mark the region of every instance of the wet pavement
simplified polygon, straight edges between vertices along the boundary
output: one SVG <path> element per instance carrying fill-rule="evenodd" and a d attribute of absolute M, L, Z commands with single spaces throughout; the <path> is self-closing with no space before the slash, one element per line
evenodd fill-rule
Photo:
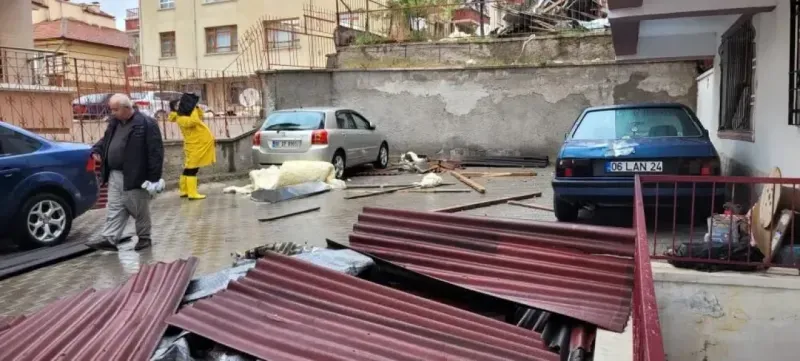
<path fill-rule="evenodd" d="M 161 195 L 152 202 L 154 247 L 138 253 L 131 250 L 123 250 L 118 253 L 97 252 L 20 275 L 0 282 L 0 315 L 27 313 L 59 298 L 73 294 L 90 287 L 107 288 L 120 284 L 145 264 L 194 256 L 200 260 L 195 276 L 215 272 L 232 264 L 231 253 L 277 241 L 289 241 L 324 247 L 326 238 L 347 242 L 347 236 L 363 206 L 375 206 L 422 210 L 430 210 L 491 199 L 542 191 L 542 197 L 525 201 L 552 206 L 552 190 L 550 186 L 553 170 L 548 168 L 538 170 L 538 177 L 474 178 L 488 189 L 486 194 L 470 193 L 397 193 L 350 200 L 343 200 L 344 195 L 357 193 L 363 190 L 335 191 L 311 197 L 274 204 L 254 203 L 247 196 L 222 194 L 223 187 L 230 185 L 243 185 L 246 180 L 228 184 L 208 184 L 201 186 L 201 191 L 209 196 L 203 201 L 190 201 L 178 198 L 177 193 L 171 192 Z M 509 205 L 499 205 L 463 212 L 459 214 L 554 221 L 553 213 Z M 93 238 L 98 234 L 105 217 L 105 210 L 95 210 L 76 219 L 70 239 Z M 353 178 L 351 184 L 389 184 L 410 183 L 422 179 L 419 175 L 391 176 Z M 322 207 L 319 211 L 261 224 L 257 219 L 309 208 L 316 206 Z M 618 220 L 621 226 L 630 225 L 630 213 L 607 212 L 611 220 Z M 467 188 L 449 175 L 443 175 L 444 181 L 459 184 L 447 188 Z M 672 231 L 668 229 L 660 239 L 671 238 Z M 132 220 L 126 230 L 126 234 L 134 233 Z M 686 234 L 682 228 L 677 236 Z M 122 245 L 127 249 L 133 245 Z"/>

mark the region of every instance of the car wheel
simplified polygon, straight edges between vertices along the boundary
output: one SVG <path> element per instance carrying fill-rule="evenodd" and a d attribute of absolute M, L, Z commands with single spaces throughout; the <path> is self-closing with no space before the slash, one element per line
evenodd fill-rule
<path fill-rule="evenodd" d="M 64 199 L 54 194 L 46 193 L 40 193 L 31 197 L 25 202 L 18 215 L 17 228 L 17 240 L 22 248 L 34 248 L 46 246 L 53 246 L 64 242 L 71 229 L 73 218 L 72 209 Z"/>
<path fill-rule="evenodd" d="M 579 208 L 572 204 L 561 199 L 557 196 L 554 196 L 554 210 L 555 216 L 559 222 L 575 222 L 578 218 Z"/>
<path fill-rule="evenodd" d="M 389 152 L 387 143 L 384 142 L 381 146 L 379 152 L 378 157 L 375 163 L 374 164 L 375 167 L 380 169 L 384 169 L 388 167 L 389 159 Z"/>
<path fill-rule="evenodd" d="M 334 154 L 331 162 L 334 166 L 335 172 L 335 177 L 338 179 L 342 179 L 344 175 L 344 172 L 346 168 L 346 162 L 344 153 L 340 150 Z"/>

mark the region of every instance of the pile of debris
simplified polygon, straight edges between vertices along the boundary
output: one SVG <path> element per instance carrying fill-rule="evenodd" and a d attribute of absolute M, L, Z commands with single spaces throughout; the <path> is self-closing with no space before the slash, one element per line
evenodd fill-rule
<path fill-rule="evenodd" d="M 492 5 L 505 15 L 502 20 L 508 25 L 492 30 L 489 34 L 500 38 L 539 33 L 554 33 L 565 30 L 597 30 L 609 28 L 608 16 L 607 0 L 539 0 L 531 2 L 524 2 L 518 5 L 511 2 L 498 2 Z"/>
<path fill-rule="evenodd" d="M 392 164 L 388 169 L 367 170 L 354 174 L 356 176 L 391 176 L 405 174 L 416 174 L 443 173 L 462 169 L 469 167 L 544 168 L 549 166 L 549 157 L 533 155 L 527 156 L 475 156 L 465 157 L 459 160 L 431 159 L 424 155 L 418 155 L 413 152 L 409 152 L 402 155 L 399 162 Z"/>
<path fill-rule="evenodd" d="M 17 360 L 105 360 L 158 361 L 331 359 L 336 360 L 524 360 L 528 361 L 591 360 L 598 327 L 621 333 L 630 315 L 633 273 L 634 232 L 628 229 L 587 226 L 578 228 L 566 224 L 462 216 L 443 213 L 367 208 L 354 226 L 349 239 L 351 249 L 329 239 L 327 250 L 283 241 L 235 254 L 234 267 L 189 281 L 196 265 L 194 258 L 146 266 L 118 289 L 100 291 L 90 290 L 58 301 L 27 317 L 0 320 L 0 359 Z"/>

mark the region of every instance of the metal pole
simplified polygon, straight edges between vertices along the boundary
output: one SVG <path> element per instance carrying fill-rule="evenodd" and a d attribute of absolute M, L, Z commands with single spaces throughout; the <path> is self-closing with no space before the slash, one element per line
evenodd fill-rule
<path fill-rule="evenodd" d="M 480 19 L 480 35 L 481 37 L 485 37 L 484 23 L 485 0 L 480 0 L 479 5 L 480 11 L 479 9 L 480 15 L 479 13 Z"/>
<path fill-rule="evenodd" d="M 366 16 L 365 23 L 366 21 L 365 28 L 366 32 L 369 33 L 370 31 L 369 12 L 369 6 L 370 0 L 367 0 L 366 3 L 366 7 L 365 18 Z"/>
<path fill-rule="evenodd" d="M 81 105 L 81 98 L 79 78 L 78 71 L 78 59 L 74 57 L 73 62 L 75 74 L 75 84 L 77 95 L 78 104 Z M 81 131 L 81 143 L 85 143 L 84 126 L 83 117 L 79 115 L 79 124 Z"/>
<path fill-rule="evenodd" d="M 226 138 L 230 138 L 228 123 L 227 106 L 227 97 L 230 93 L 227 88 L 226 85 L 225 71 L 222 71 L 223 94 L 223 106 L 224 126 L 225 134 Z"/>
<path fill-rule="evenodd" d="M 163 92 L 163 87 L 161 73 L 161 66 L 157 66 L 158 78 L 159 88 L 159 92 Z M 166 141 L 167 137 L 167 132 L 166 117 L 162 118 L 162 122 L 164 129 L 163 136 Z M 156 104 L 151 105 L 154 107 L 155 105 Z M 153 114 L 155 116 L 157 112 Z M 161 101 L 159 97 L 159 102 Z M 156 121 L 158 120 L 157 118 Z"/>

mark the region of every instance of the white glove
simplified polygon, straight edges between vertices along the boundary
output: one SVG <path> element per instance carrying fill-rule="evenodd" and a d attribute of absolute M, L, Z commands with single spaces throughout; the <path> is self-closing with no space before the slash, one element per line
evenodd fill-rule
<path fill-rule="evenodd" d="M 165 183 L 163 179 L 161 179 L 157 182 L 154 182 L 146 181 L 142 184 L 141 188 L 145 190 L 152 196 L 150 197 L 155 197 L 156 194 L 160 193 L 164 190 L 165 186 Z"/>

